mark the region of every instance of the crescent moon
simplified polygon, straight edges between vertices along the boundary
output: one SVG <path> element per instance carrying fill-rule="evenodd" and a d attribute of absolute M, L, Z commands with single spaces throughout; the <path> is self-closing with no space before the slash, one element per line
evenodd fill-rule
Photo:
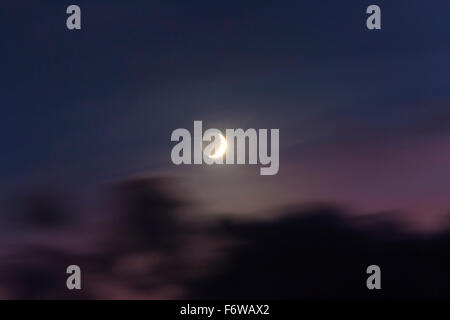
<path fill-rule="evenodd" d="M 222 157 L 225 153 L 227 149 L 228 145 L 228 143 L 224 136 L 221 134 L 219 134 L 220 138 L 220 144 L 219 148 L 217 148 L 213 154 L 209 156 L 210 158 L 215 159 Z"/>

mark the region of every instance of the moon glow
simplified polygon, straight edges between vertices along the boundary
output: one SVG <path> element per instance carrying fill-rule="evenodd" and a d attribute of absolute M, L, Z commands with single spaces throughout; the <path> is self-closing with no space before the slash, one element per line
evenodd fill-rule
<path fill-rule="evenodd" d="M 227 151 L 228 143 L 224 136 L 221 133 L 220 136 L 220 144 L 219 146 L 212 155 L 209 155 L 210 158 L 215 159 L 222 157 L 225 153 Z"/>

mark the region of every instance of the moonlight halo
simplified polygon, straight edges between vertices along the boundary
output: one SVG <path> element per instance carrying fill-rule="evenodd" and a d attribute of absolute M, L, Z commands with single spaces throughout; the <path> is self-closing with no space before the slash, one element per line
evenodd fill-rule
<path fill-rule="evenodd" d="M 221 133 L 220 136 L 220 145 L 215 152 L 211 155 L 209 155 L 210 158 L 215 159 L 222 157 L 226 152 L 227 151 L 228 143 L 224 136 Z"/>

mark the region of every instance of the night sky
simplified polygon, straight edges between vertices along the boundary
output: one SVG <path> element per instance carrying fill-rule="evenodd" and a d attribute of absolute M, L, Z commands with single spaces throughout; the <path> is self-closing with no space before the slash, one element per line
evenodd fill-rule
<path fill-rule="evenodd" d="M 370 31 L 366 28 L 366 8 L 374 1 L 184 1 L 75 1 L 82 9 L 82 30 L 69 32 L 66 27 L 66 7 L 72 3 L 61 1 L 3 1 L 0 11 L 0 103 L 1 107 L 0 128 L 0 191 L 3 198 L 18 192 L 43 188 L 63 190 L 81 199 L 105 183 L 137 175 L 161 173 L 184 177 L 190 193 L 214 213 L 252 213 L 309 201 L 337 202 L 369 211 L 403 210 L 422 226 L 428 226 L 439 214 L 448 212 L 450 187 L 450 2 L 446 0 L 420 1 L 378 1 L 382 14 L 382 30 Z M 280 128 L 280 170 L 277 176 L 259 176 L 259 166 L 174 166 L 170 159 L 170 133 L 178 127 L 193 130 L 193 120 L 202 120 L 205 128 Z"/>

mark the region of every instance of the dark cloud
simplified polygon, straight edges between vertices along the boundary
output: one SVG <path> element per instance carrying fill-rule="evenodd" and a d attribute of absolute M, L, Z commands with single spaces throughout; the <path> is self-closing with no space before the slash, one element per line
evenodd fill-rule
<path fill-rule="evenodd" d="M 56 231 L 46 243 L 36 244 L 42 227 L 40 219 L 34 221 L 35 230 L 29 230 L 28 242 L 5 241 L 0 248 L 0 294 L 5 298 L 48 299 L 53 298 L 73 299 L 88 298 L 106 299 L 111 298 L 138 298 L 275 299 L 287 298 L 316 299 L 367 299 L 450 298 L 450 278 L 447 272 L 450 262 L 446 255 L 450 247 L 450 234 L 448 230 L 424 234 L 410 231 L 396 212 L 361 216 L 356 212 L 330 204 L 321 203 L 278 211 L 278 218 L 242 220 L 228 218 L 206 219 L 204 215 L 199 215 L 193 220 L 183 219 L 189 208 L 184 200 L 180 199 L 172 181 L 161 178 L 139 178 L 113 184 L 108 190 L 113 211 L 106 216 L 107 220 L 95 226 L 97 237 L 66 245 Z M 71 263 L 82 267 L 83 291 L 68 291 L 65 287 L 65 270 Z M 365 288 L 366 267 L 373 264 L 380 265 L 382 272 L 382 291 L 370 291 Z M 80 228 L 73 226 L 63 232 L 71 238 L 81 237 Z"/>
<path fill-rule="evenodd" d="M 27 196 L 17 196 L 9 202 L 11 214 L 10 219 L 16 227 L 21 227 L 37 229 L 46 229 L 50 230 L 64 227 L 74 223 L 74 217 L 70 211 L 72 210 L 69 205 L 63 199 L 63 197 L 53 192 L 39 192 L 26 195 Z"/>
<path fill-rule="evenodd" d="M 450 297 L 450 281 L 446 269 L 450 266 L 450 261 L 444 253 L 450 245 L 450 236 L 448 232 L 424 236 L 406 233 L 401 226 L 386 220 L 381 224 L 377 223 L 367 225 L 363 228 L 354 226 L 360 223 L 359 218 L 342 215 L 343 212 L 331 206 L 300 211 L 271 222 L 236 224 L 227 228 L 241 241 L 231 252 L 229 260 L 223 269 L 216 271 L 192 284 L 193 296 L 208 299 L 409 299 L 441 299 Z M 372 264 L 379 265 L 382 271 L 382 291 L 368 291 L 365 282 L 368 276 L 365 272 L 367 267 Z"/>

